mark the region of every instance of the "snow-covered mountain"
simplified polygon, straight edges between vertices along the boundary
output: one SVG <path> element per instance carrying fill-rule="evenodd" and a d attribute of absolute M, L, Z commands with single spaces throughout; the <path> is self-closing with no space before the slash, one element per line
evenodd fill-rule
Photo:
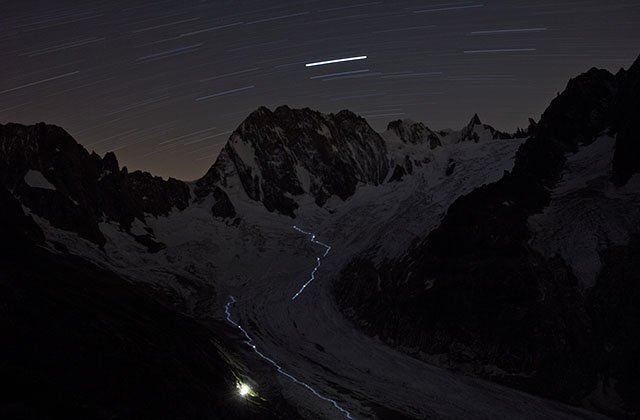
<path fill-rule="evenodd" d="M 442 145 L 441 140 L 439 135 L 431 130 L 422 123 L 413 121 L 408 119 L 404 120 L 398 120 L 390 122 L 387 127 L 387 132 L 396 137 L 402 142 L 406 144 L 420 145 L 427 144 L 431 150 Z"/>
<path fill-rule="evenodd" d="M 202 179 L 189 183 L 120 168 L 113 153 L 100 157 L 87 151 L 59 127 L 40 124 L 28 127 L 15 124 L 0 125 L 0 181 L 44 233 L 40 245 L 61 256 L 76 255 L 143 288 L 166 305 L 202 323 L 233 320 L 227 339 L 243 342 L 236 325 L 244 326 L 259 350 L 289 375 L 273 375 L 275 366 L 248 347 L 245 356 L 252 368 L 238 368 L 239 374 L 257 381 L 266 396 L 284 395 L 303 418 L 342 418 L 345 410 L 356 418 L 397 417 L 448 417 L 562 418 L 591 417 L 586 413 L 493 384 L 438 369 L 414 356 L 567 402 L 618 413 L 632 411 L 630 380 L 623 374 L 638 341 L 632 330 L 635 298 L 621 295 L 619 283 L 632 288 L 640 283 L 619 277 L 620 263 L 635 267 L 637 214 L 638 192 L 635 182 L 637 143 L 631 122 L 637 115 L 637 65 L 615 76 L 595 69 L 571 81 L 562 95 L 555 99 L 537 124 L 510 136 L 482 123 L 476 114 L 461 130 L 434 130 L 419 122 L 400 120 L 391 122 L 384 133 L 376 133 L 364 119 L 348 111 L 327 115 L 308 109 L 258 108 L 234 131 L 215 162 Z M 594 361 L 610 341 L 620 359 L 607 371 Z M 614 338 L 593 332 L 622 319 Z M 344 317 L 344 313 L 387 344 L 367 336 Z M 593 315 L 611 311 L 612 301 L 624 303 L 615 315 Z M 327 247 L 321 248 L 301 232 L 312 232 Z M 597 381 L 599 375 L 619 381 L 617 386 Z M 611 394 L 627 404 L 612 409 Z"/>
<path fill-rule="evenodd" d="M 587 405 L 615 416 L 627 416 L 638 411 L 637 369 L 631 366 L 640 347 L 638 240 L 640 221 L 639 139 L 637 125 L 640 120 L 640 59 L 629 70 L 616 73 L 593 69 L 569 82 L 564 92 L 552 101 L 529 138 L 518 150 L 514 167 L 500 179 L 454 201 L 439 226 L 416 242 L 412 248 L 397 258 L 377 262 L 365 256 L 354 259 L 343 272 L 335 290 L 338 301 L 367 331 L 426 359 L 569 402 Z"/>
<path fill-rule="evenodd" d="M 301 204 L 311 198 L 320 208 L 333 196 L 344 201 L 354 195 L 358 186 L 367 185 L 375 186 L 388 181 L 397 181 L 405 174 L 412 174 L 414 166 L 426 165 L 429 151 L 444 144 L 455 144 L 468 141 L 475 143 L 498 139 L 509 140 L 516 136 L 499 132 L 490 126 L 481 123 L 477 115 L 462 130 L 434 132 L 421 123 L 405 120 L 392 121 L 384 133 L 377 134 L 364 119 L 348 111 L 325 115 L 307 108 L 298 110 L 283 106 L 271 111 L 263 106 L 252 113 L 233 133 L 215 163 L 203 178 L 197 181 L 194 191 L 198 202 L 213 194 L 213 212 L 216 217 L 231 218 L 236 216 L 232 197 L 242 195 L 262 204 L 268 210 L 294 217 Z"/>
<path fill-rule="evenodd" d="M 299 206 L 297 198 L 307 194 L 321 207 L 333 195 L 345 200 L 353 195 L 358 184 L 379 184 L 385 179 L 388 169 L 386 147 L 379 134 L 370 127 L 365 120 L 348 111 L 327 115 L 308 109 L 295 110 L 282 105 L 274 111 L 262 107 L 255 111 L 234 131 L 216 162 L 204 177 L 197 182 L 195 192 L 200 199 L 219 188 L 227 189 L 229 194 L 234 194 L 239 188 L 252 200 L 263 203 L 266 209 L 292 216 Z"/>
<path fill-rule="evenodd" d="M 325 395 L 336 396 L 332 381 L 359 394 L 368 393 L 367 401 L 406 412 L 411 395 L 388 395 L 389 380 L 399 386 L 403 378 L 388 379 L 372 365 L 388 358 L 386 346 L 379 347 L 345 321 L 332 303 L 328 281 L 311 285 L 299 299 L 307 302 L 290 309 L 289 302 L 307 274 L 315 250 L 301 234 L 290 227 L 293 222 L 325 233 L 337 250 L 322 266 L 324 276 L 337 276 L 337 271 L 352 255 L 379 241 L 378 257 L 402 252 L 412 241 L 438 223 L 450 202 L 484 183 L 495 181 L 511 164 L 521 139 L 462 143 L 431 149 L 430 145 L 407 143 L 373 131 L 364 120 L 347 111 L 332 115 L 282 107 L 273 112 L 263 108 L 252 114 L 231 136 L 218 160 L 202 179 L 191 184 L 160 179 L 119 168 L 113 154 L 101 158 L 87 152 L 58 127 L 5 125 L 1 142 L 8 145 L 28 138 L 33 150 L 28 159 L 21 159 L 16 147 L 4 146 L 2 179 L 44 232 L 46 245 L 55 253 L 78 255 L 153 292 L 178 311 L 203 322 L 226 317 L 224 310 L 230 293 L 238 298 L 233 314 L 242 323 L 250 322 L 260 348 Z M 306 416 L 326 418 L 341 417 L 340 412 L 293 381 L 274 381 L 264 374 L 259 376 L 263 392 L 276 398 L 282 392 Z M 51 197 L 84 213 L 63 225 L 45 204 L 41 209 L 23 196 Z M 376 413 L 356 399 L 337 397 L 359 417 L 376 417 Z M 400 159 L 414 168 L 402 181 L 392 178 L 391 167 Z M 444 372 L 432 372 L 423 380 L 442 381 L 442 386 L 460 386 L 459 382 Z M 52 170 L 73 159 L 81 175 L 62 176 Z M 413 360 L 399 353 L 392 357 L 405 366 L 406 376 L 418 370 Z M 461 413 L 472 407 L 457 399 L 442 410 Z M 143 207 L 145 197 L 167 197 L 163 207 Z M 353 360 L 340 368 L 341 375 L 328 377 L 325 369 L 338 372 L 330 360 Z M 499 405 L 508 406 L 503 391 L 496 389 L 488 399 Z M 326 361 L 328 352 L 338 356 L 346 339 L 353 344 L 349 354 Z M 101 235 L 88 235 L 74 219 L 84 221 Z M 357 365 L 373 354 L 366 375 Z M 466 394 L 477 394 L 477 384 L 465 384 Z M 431 392 L 434 399 L 447 390 L 435 387 Z M 430 409 L 427 398 L 415 415 Z M 121 212 L 113 213 L 102 204 L 107 201 Z M 311 335 L 321 346 L 308 348 Z M 506 412 L 523 412 L 521 405 Z M 426 387 L 421 379 L 414 385 Z M 79 185 L 75 190 L 66 185 Z"/>

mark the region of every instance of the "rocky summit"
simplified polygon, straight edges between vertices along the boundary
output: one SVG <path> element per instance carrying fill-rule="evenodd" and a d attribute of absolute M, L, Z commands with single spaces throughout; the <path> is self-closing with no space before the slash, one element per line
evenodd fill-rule
<path fill-rule="evenodd" d="M 218 184 L 225 188 L 242 189 L 250 199 L 263 203 L 267 210 L 293 216 L 298 205 L 295 198 L 309 194 L 320 207 L 333 195 L 345 200 L 355 193 L 356 186 L 360 183 L 376 185 L 383 182 L 389 170 L 385 145 L 380 135 L 373 130 L 364 119 L 348 111 L 325 115 L 307 108 L 298 110 L 283 106 L 272 111 L 263 107 L 255 111 L 234 131 L 217 160 L 204 177 L 197 182 L 196 195 L 200 197 L 210 194 L 213 185 Z"/>

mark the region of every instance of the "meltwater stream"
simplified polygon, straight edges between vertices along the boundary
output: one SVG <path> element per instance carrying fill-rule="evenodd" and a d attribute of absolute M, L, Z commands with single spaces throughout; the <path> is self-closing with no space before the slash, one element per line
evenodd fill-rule
<path fill-rule="evenodd" d="M 320 399 L 330 403 L 348 419 L 353 419 L 351 413 L 339 405 L 336 401 L 321 394 L 308 384 L 298 379 L 284 370 L 277 362 L 260 351 L 255 344 L 254 340 L 242 326 L 231 318 L 231 306 L 237 301 L 233 296 L 229 296 L 230 300 L 226 303 L 225 308 L 226 320 L 231 324 L 242 332 L 246 339 L 244 343 L 251 347 L 258 356 L 276 368 L 278 372 L 293 382 L 307 389 L 315 396 Z M 319 268 L 321 263 L 321 259 L 327 256 L 332 247 L 316 240 L 316 235 L 310 232 L 307 232 L 293 225 L 294 229 L 306 235 L 310 236 L 310 241 L 314 243 L 322 246 L 326 249 L 322 257 L 317 257 L 317 261 L 316 265 L 312 271 L 308 280 L 292 298 L 291 300 L 295 300 L 315 278 L 315 275 Z"/>

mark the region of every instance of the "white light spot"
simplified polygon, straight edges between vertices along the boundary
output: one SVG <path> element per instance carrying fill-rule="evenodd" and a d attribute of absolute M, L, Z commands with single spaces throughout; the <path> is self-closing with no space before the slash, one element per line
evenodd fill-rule
<path fill-rule="evenodd" d="M 245 397 L 251 392 L 251 388 L 246 384 L 240 384 L 238 388 L 238 393 L 239 391 L 240 396 Z"/>
<path fill-rule="evenodd" d="M 238 327 L 245 337 L 246 339 L 244 343 L 253 347 L 254 352 L 261 358 L 276 368 L 279 373 L 289 379 L 293 382 L 305 388 L 318 398 L 330 403 L 348 419 L 354 419 L 350 412 L 340 406 L 336 401 L 321 394 L 308 384 L 300 380 L 288 373 L 276 362 L 254 347 L 253 340 L 249 334 L 237 323 L 231 318 L 231 306 L 238 301 L 231 295 L 230 299 L 225 306 L 225 312 L 227 321 L 233 325 Z M 238 383 L 238 387 L 239 393 L 242 389 L 242 384 Z M 252 393 L 250 387 L 248 393 Z"/>

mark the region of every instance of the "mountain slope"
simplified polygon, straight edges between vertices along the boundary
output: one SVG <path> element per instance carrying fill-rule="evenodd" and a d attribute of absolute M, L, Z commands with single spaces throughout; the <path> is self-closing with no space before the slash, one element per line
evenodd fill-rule
<path fill-rule="evenodd" d="M 0 397 L 0 418 L 134 418 L 199 419 L 278 418 L 272 406 L 264 402 L 257 405 L 248 404 L 234 395 L 239 371 L 231 367 L 226 359 L 238 357 L 224 347 L 212 332 L 190 319 L 170 311 L 121 278 L 78 257 L 53 253 L 42 247 L 44 237 L 31 218 L 24 215 L 20 206 L 9 192 L 0 186 L 0 229 L 3 233 L 0 251 L 0 327 L 8 340 L 2 345 L 0 373 L 5 390 Z"/>
<path fill-rule="evenodd" d="M 629 86 L 638 86 L 638 62 L 629 71 L 616 74 L 593 69 L 569 82 L 564 92 L 552 101 L 535 129 L 534 136 L 521 146 L 512 172 L 493 184 L 483 186 L 460 198 L 449 209 L 440 226 L 398 259 L 376 265 L 366 259 L 356 259 L 344 271 L 336 287 L 337 300 L 344 308 L 355 311 L 355 316 L 370 333 L 377 334 L 394 344 L 433 355 L 426 357 L 467 371 L 572 403 L 582 403 L 615 415 L 637 411 L 637 364 L 628 356 L 637 349 L 637 333 L 629 331 L 630 325 L 639 325 L 635 286 L 630 286 L 631 294 L 611 286 L 632 280 L 618 278 L 636 248 L 629 242 L 599 241 L 599 238 L 619 238 L 610 229 L 627 229 L 632 234 L 638 232 L 638 216 L 614 217 L 616 211 L 635 214 L 640 190 L 631 185 L 617 190 L 611 180 L 618 164 L 611 155 L 596 152 L 599 164 L 585 166 L 587 172 L 603 167 L 603 172 L 592 175 L 599 180 L 595 185 L 571 163 L 579 153 L 607 142 L 606 134 L 616 135 L 616 150 L 638 144 L 637 133 L 631 140 L 626 130 L 640 119 L 640 108 L 628 97 Z M 606 266 L 598 273 L 594 287 L 581 281 L 575 275 L 581 271 L 562 251 L 546 253 L 531 240 L 545 231 L 548 237 L 538 242 L 551 249 L 574 249 L 585 242 L 590 249 L 603 254 Z M 610 325 L 623 311 L 628 317 L 621 328 L 630 334 L 625 338 L 615 335 L 621 354 L 612 354 L 609 350 L 610 332 L 597 326 Z M 574 175 L 575 181 L 569 197 L 558 182 Z M 585 208 L 584 216 L 607 223 L 581 223 L 575 209 Z M 624 302 L 624 309 L 615 310 L 613 306 L 596 310 L 594 300 L 600 305 Z M 628 180 L 638 160 L 629 159 L 624 165 Z M 554 235 L 557 231 L 574 231 L 581 236 Z M 586 199 L 594 190 L 601 205 Z M 618 197 L 618 204 L 606 199 L 607 194 Z M 547 218 L 541 220 L 537 214 L 544 209 Z M 613 176 L 619 186 L 624 177 Z M 558 211 L 546 212 L 558 205 Z"/>

